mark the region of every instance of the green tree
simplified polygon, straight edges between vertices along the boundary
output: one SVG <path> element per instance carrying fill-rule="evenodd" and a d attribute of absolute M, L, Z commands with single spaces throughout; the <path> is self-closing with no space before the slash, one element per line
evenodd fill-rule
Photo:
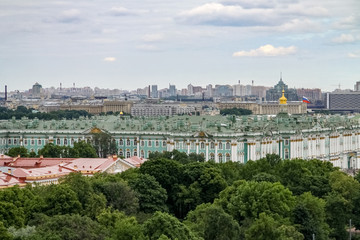
<path fill-rule="evenodd" d="M 136 213 L 139 207 L 139 202 L 135 192 L 129 187 L 127 183 L 121 180 L 112 182 L 108 181 L 103 181 L 105 180 L 101 179 L 94 182 L 94 188 L 97 193 L 102 193 L 106 197 L 107 201 L 107 205 L 116 209 L 120 211 L 123 211 L 127 214 L 132 214 Z"/>
<path fill-rule="evenodd" d="M 275 240 L 273 239 L 282 240 L 303 240 L 304 236 L 300 233 L 292 226 L 282 224 L 281 221 L 276 220 L 272 216 L 265 213 L 260 213 L 259 218 L 255 220 L 255 222 L 246 230 L 245 237 L 246 240 L 254 240 L 252 239 L 261 240 Z"/>
<path fill-rule="evenodd" d="M 206 204 L 202 204 L 197 206 L 195 210 L 189 212 L 184 223 L 199 237 L 203 238 L 205 240 L 215 240 L 220 239 L 235 240 L 240 239 L 240 229 L 239 225 L 233 218 L 233 217 L 226 213 L 224 211 L 221 207 L 208 203 Z"/>
<path fill-rule="evenodd" d="M 220 112 L 221 115 L 233 115 L 237 116 L 246 115 L 251 115 L 252 113 L 252 111 L 247 109 L 239 108 L 233 108 L 229 109 L 221 109 Z"/>
<path fill-rule="evenodd" d="M 57 185 L 51 185 L 47 187 L 45 193 L 44 200 L 46 204 L 45 208 L 43 212 L 50 216 L 54 215 L 63 214 L 71 214 L 80 213 L 82 209 L 81 203 L 79 201 L 75 192 L 67 185 L 63 184 Z"/>
<path fill-rule="evenodd" d="M 191 231 L 187 226 L 182 223 L 176 218 L 166 213 L 156 212 L 153 216 L 144 223 L 144 232 L 145 236 L 149 237 L 150 240 L 158 240 L 163 234 L 167 237 L 172 240 L 178 239 L 179 240 L 194 240 L 198 239 Z"/>
<path fill-rule="evenodd" d="M 293 211 L 293 218 L 294 218 L 293 222 L 299 226 L 299 231 L 304 235 L 305 239 L 311 239 L 313 234 L 315 234 L 317 239 L 329 239 L 329 227 L 326 222 L 325 209 L 325 201 L 312 195 L 309 191 L 297 197 L 296 205 Z"/>
<path fill-rule="evenodd" d="M 73 240 L 100 240 L 105 239 L 106 236 L 103 227 L 98 223 L 85 216 L 81 216 L 77 214 L 71 215 L 65 214 L 67 215 L 56 215 L 52 217 L 48 217 L 44 215 L 41 215 L 41 220 L 38 220 L 36 228 L 36 232 L 31 239 L 40 240 L 60 240 L 64 239 Z"/>
<path fill-rule="evenodd" d="M 343 196 L 336 192 L 331 192 L 325 197 L 326 203 L 325 210 L 326 208 L 326 214 L 327 222 L 330 227 L 330 237 L 340 240 L 344 240 L 348 239 L 348 234 L 346 228 L 348 222 L 351 217 L 351 206 L 350 202 L 346 200 Z"/>
<path fill-rule="evenodd" d="M 78 156 L 76 157 L 87 158 L 96 158 L 98 157 L 95 149 L 91 144 L 87 143 L 84 141 L 80 141 L 78 142 L 74 142 L 73 150 L 74 149 L 77 153 L 78 151 Z"/>
<path fill-rule="evenodd" d="M 8 156 L 15 157 L 19 156 L 22 157 L 28 157 L 29 155 L 28 151 L 25 147 L 21 146 L 20 147 L 16 147 L 10 148 L 7 154 Z"/>
<path fill-rule="evenodd" d="M 284 218 L 289 217 L 292 210 L 295 204 L 295 198 L 289 190 L 279 183 L 261 182 L 256 182 L 252 181 L 248 182 L 244 181 L 234 182 L 235 187 L 231 187 L 220 194 L 220 199 L 216 202 L 219 204 L 227 211 L 240 223 L 246 219 L 254 219 L 259 217 L 259 214 L 263 212 L 274 217 L 282 217 Z"/>
<path fill-rule="evenodd" d="M 38 154 L 43 156 L 44 157 L 56 158 L 63 157 L 62 154 L 63 153 L 62 150 L 63 150 L 61 146 L 55 145 L 53 143 L 49 143 L 45 145 L 44 146 L 44 147 L 38 151 Z"/>
<path fill-rule="evenodd" d="M 117 149 L 116 143 L 115 141 L 110 134 L 102 132 L 98 133 L 94 133 L 92 137 L 92 145 L 96 151 L 98 157 L 102 157 L 100 158 L 106 157 L 109 155 L 115 154 L 118 152 Z"/>
<path fill-rule="evenodd" d="M 12 233 L 11 235 L 5 227 L 3 223 L 3 222 L 0 221 L 0 239 L 5 240 L 12 240 L 13 238 Z"/>
<path fill-rule="evenodd" d="M 16 207 L 13 203 L 9 202 L 0 201 L 0 222 L 7 228 L 11 226 L 20 227 L 24 227 L 25 215 L 22 208 L 20 208 Z"/>
<path fill-rule="evenodd" d="M 166 190 L 159 184 L 153 176 L 146 174 L 138 174 L 137 178 L 129 180 L 130 187 L 136 192 L 136 195 L 139 200 L 139 204 L 140 210 L 146 213 L 152 213 L 158 211 L 166 212 L 168 209 L 166 204 L 167 196 Z"/>

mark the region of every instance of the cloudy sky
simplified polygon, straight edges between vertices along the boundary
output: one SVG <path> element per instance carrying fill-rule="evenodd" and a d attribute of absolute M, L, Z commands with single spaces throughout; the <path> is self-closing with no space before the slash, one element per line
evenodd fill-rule
<path fill-rule="evenodd" d="M 286 83 L 291 87 L 321 88 L 325 90 L 332 90 L 341 82 L 341 88 L 352 88 L 356 81 L 360 81 L 360 0 L 225 0 L 221 1 L 193 0 L 172 1 L 166 0 L 73 0 L 69 1 L 43 0 L 0 0 L 0 90 L 7 84 L 10 90 L 30 88 L 37 81 L 45 87 L 58 86 L 71 87 L 74 82 L 79 87 L 83 86 L 126 89 L 134 89 L 151 84 L 158 84 L 160 88 L 167 87 L 169 83 L 174 84 L 179 88 L 184 88 L 190 83 L 194 85 L 219 84 L 235 84 L 240 80 L 242 84 L 250 84 L 252 79 L 258 85 L 272 86 L 277 83 L 281 71 Z"/>

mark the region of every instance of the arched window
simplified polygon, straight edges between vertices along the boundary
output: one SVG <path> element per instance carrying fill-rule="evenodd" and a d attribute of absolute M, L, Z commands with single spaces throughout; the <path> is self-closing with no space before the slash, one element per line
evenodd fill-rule
<path fill-rule="evenodd" d="M 130 151 L 127 151 L 126 156 L 128 158 L 132 157 L 131 156 Z"/>
<path fill-rule="evenodd" d="M 289 159 L 289 151 L 286 147 L 284 151 L 285 153 L 285 159 Z"/>
<path fill-rule="evenodd" d="M 137 156 L 137 151 L 135 149 L 133 155 L 136 156 Z"/>
<path fill-rule="evenodd" d="M 60 139 L 58 137 L 56 143 L 58 145 L 60 145 Z M 33 142 L 33 140 L 31 141 Z M 31 144 L 33 145 L 33 143 Z"/>
<path fill-rule="evenodd" d="M 42 145 L 42 143 L 41 139 L 38 139 L 38 145 Z"/>
<path fill-rule="evenodd" d="M 123 154 L 123 150 L 121 148 L 119 151 L 119 156 L 123 156 L 121 157 L 125 156 Z"/>
<path fill-rule="evenodd" d="M 148 147 L 151 147 L 152 145 L 152 141 L 150 140 L 148 140 Z"/>
<path fill-rule="evenodd" d="M 219 142 L 219 149 L 223 149 L 223 145 L 222 142 Z"/>
<path fill-rule="evenodd" d="M 127 139 L 126 144 L 128 146 L 130 146 L 131 143 L 129 139 Z"/>
<path fill-rule="evenodd" d="M 68 143 L 68 141 L 65 137 L 64 142 L 65 147 Z"/>
<path fill-rule="evenodd" d="M 204 141 L 203 143 L 202 141 L 200 145 L 201 149 L 204 149 L 205 147 Z"/>
<path fill-rule="evenodd" d="M 159 141 L 157 139 L 155 142 L 155 146 L 158 147 L 159 147 Z"/>
<path fill-rule="evenodd" d="M 215 160 L 215 154 L 214 153 L 210 153 L 210 160 Z"/>
<path fill-rule="evenodd" d="M 163 147 L 166 147 L 166 141 L 163 141 Z"/>
<path fill-rule="evenodd" d="M 210 145 L 210 149 L 214 149 L 215 147 L 215 146 L 214 142 L 211 142 Z"/>
<path fill-rule="evenodd" d="M 226 162 L 230 161 L 231 157 L 231 156 L 228 152 L 226 155 Z"/>
<path fill-rule="evenodd" d="M 143 140 L 141 142 L 141 146 L 144 146 L 145 144 Z"/>
<path fill-rule="evenodd" d="M 219 154 L 218 155 L 218 159 L 221 164 L 223 160 L 223 157 L 221 153 Z"/>
<path fill-rule="evenodd" d="M 230 149 L 230 142 L 227 142 L 226 145 L 226 149 Z"/>
<path fill-rule="evenodd" d="M 123 144 L 123 140 L 121 138 L 119 141 L 119 146 L 122 146 Z"/>

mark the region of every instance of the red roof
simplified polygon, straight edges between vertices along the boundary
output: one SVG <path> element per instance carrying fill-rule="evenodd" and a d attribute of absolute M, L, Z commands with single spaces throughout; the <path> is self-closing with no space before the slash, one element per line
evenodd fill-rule
<path fill-rule="evenodd" d="M 146 160 L 147 162 L 147 159 L 136 156 L 134 156 L 129 158 L 123 159 L 123 160 L 127 162 L 136 167 L 140 167 L 142 163 L 143 164 Z"/>
<path fill-rule="evenodd" d="M 46 178 L 51 177 L 57 178 L 60 176 L 67 175 L 73 171 L 62 167 L 59 165 L 53 165 L 55 166 L 51 166 L 39 168 L 34 168 L 28 169 L 18 168 L 14 170 L 12 174 L 14 177 L 21 178 L 37 177 L 41 177 L 41 176 Z"/>
<path fill-rule="evenodd" d="M 23 181 L 19 180 L 11 175 L 6 173 L 0 172 L 0 188 L 4 187 L 8 187 L 16 185 L 21 185 L 19 184 L 25 183 Z"/>
<path fill-rule="evenodd" d="M 76 158 L 20 158 L 10 158 L 12 157 L 5 159 L 1 158 L 0 161 L 0 166 L 7 166 L 17 168 L 28 168 L 43 167 L 57 165 L 63 163 L 67 163 L 75 159 Z"/>
<path fill-rule="evenodd" d="M 78 158 L 66 164 L 64 164 L 64 167 L 75 171 L 100 171 L 100 172 L 104 171 L 116 161 L 116 159 L 110 158 Z"/>

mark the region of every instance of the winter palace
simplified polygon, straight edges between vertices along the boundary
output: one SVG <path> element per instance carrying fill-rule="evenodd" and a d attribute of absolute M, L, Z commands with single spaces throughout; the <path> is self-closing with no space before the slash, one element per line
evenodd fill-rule
<path fill-rule="evenodd" d="M 74 120 L 44 121 L 36 119 L 32 120 L 24 118 L 20 120 L 0 120 L 0 152 L 5 153 L 11 148 L 17 146 L 25 146 L 28 150 L 36 152 L 49 142 L 57 145 L 71 146 L 77 141 L 90 139 L 94 133 L 103 132 L 110 134 L 116 143 L 119 155 L 126 157 L 136 156 L 147 158 L 151 152 L 171 151 L 175 149 L 187 153 L 195 153 L 203 155 L 206 161 L 211 160 L 217 162 L 234 161 L 245 163 L 250 160 L 257 160 L 269 154 L 275 153 L 284 159 L 293 159 L 297 158 L 308 159 L 316 158 L 325 161 L 331 161 L 334 166 L 346 169 L 355 169 L 360 168 L 360 115 L 343 116 L 337 115 L 287 115 L 286 110 L 286 99 L 283 95 L 280 99 L 280 104 L 283 109 L 283 113 L 276 116 L 243 116 L 239 117 L 231 116 L 190 116 L 160 117 L 152 118 L 138 117 L 132 118 L 124 116 L 96 116 Z"/>

